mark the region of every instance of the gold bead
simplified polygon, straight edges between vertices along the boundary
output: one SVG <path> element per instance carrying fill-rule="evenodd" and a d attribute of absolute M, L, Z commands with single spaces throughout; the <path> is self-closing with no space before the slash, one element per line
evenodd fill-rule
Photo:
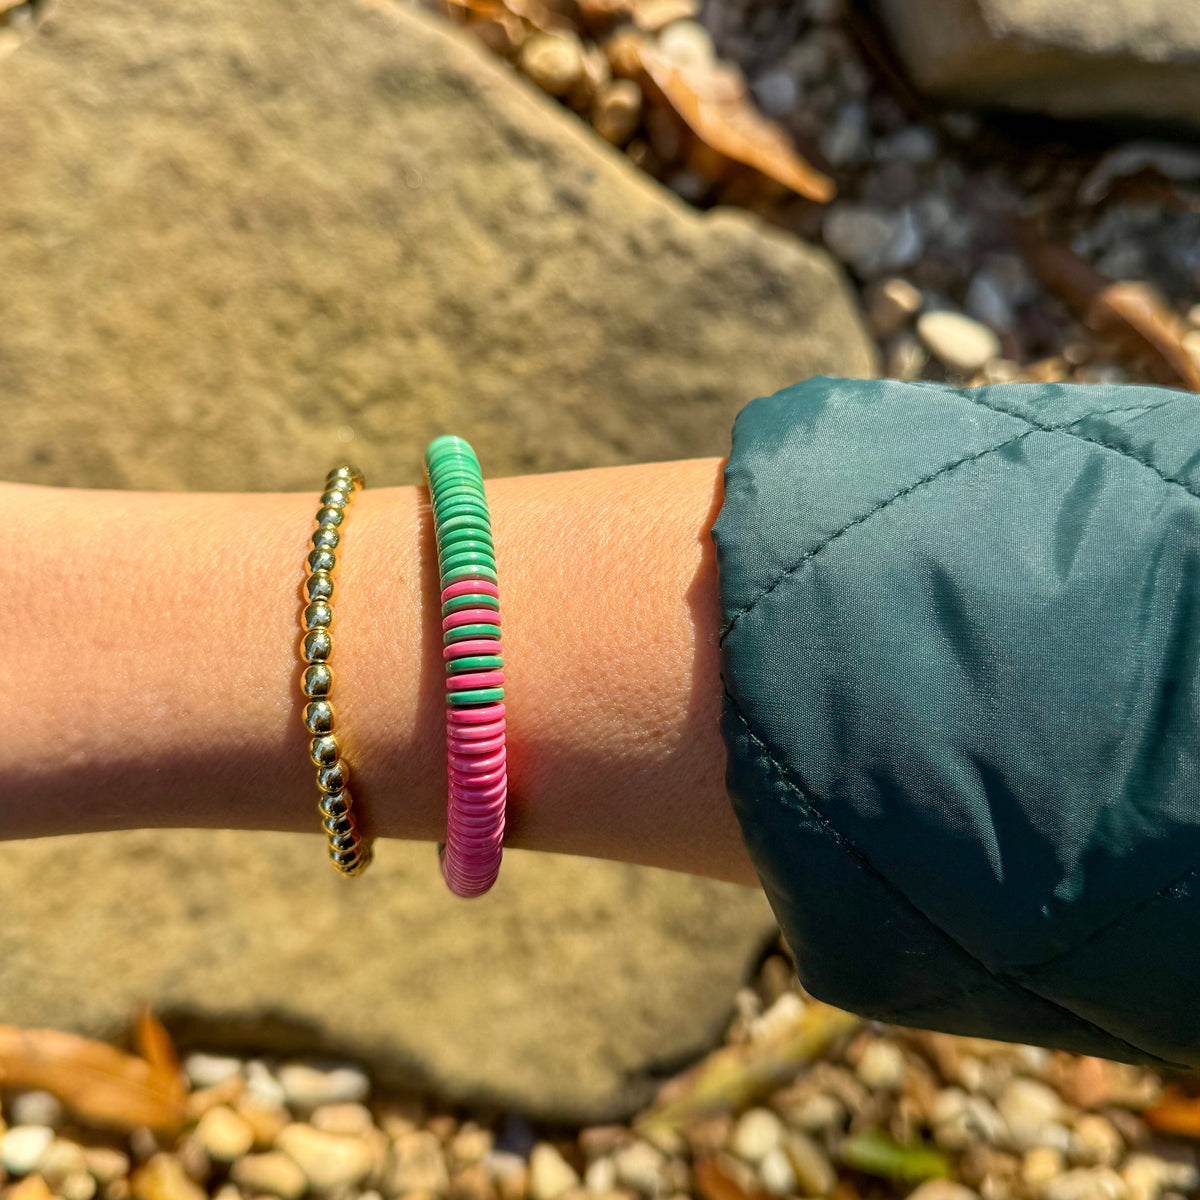
<path fill-rule="evenodd" d="M 342 480 L 359 487 L 363 486 L 365 482 L 362 472 L 356 467 L 349 464 L 345 464 L 331 470 L 326 476 L 326 487 L 335 486 L 335 481 Z"/>
<path fill-rule="evenodd" d="M 333 726 L 333 710 L 331 704 L 325 700 L 319 700 L 308 703 L 304 712 L 304 722 L 306 730 L 313 736 L 319 736 L 331 733 Z"/>
<path fill-rule="evenodd" d="M 331 636 L 326 629 L 318 629 L 309 632 L 304 636 L 302 644 L 302 655 L 305 661 L 310 663 L 326 661 L 331 655 L 333 649 Z"/>
<path fill-rule="evenodd" d="M 345 834 L 328 836 L 327 842 L 331 852 L 349 852 L 357 850 L 361 843 L 361 836 L 355 829 Z"/>
<path fill-rule="evenodd" d="M 310 571 L 332 572 L 336 565 L 336 557 L 332 550 L 326 547 L 314 548 L 308 555 L 306 561 Z"/>
<path fill-rule="evenodd" d="M 338 758 L 335 762 L 327 766 L 320 767 L 317 772 L 317 784 L 321 791 L 327 793 L 338 792 L 344 790 L 348 783 L 349 773 L 348 767 L 344 760 Z"/>
<path fill-rule="evenodd" d="M 309 601 L 324 600 L 330 600 L 333 595 L 333 582 L 331 577 L 327 572 L 317 571 L 310 575 L 305 582 L 305 591 Z"/>
<path fill-rule="evenodd" d="M 314 737 L 310 744 L 310 757 L 316 766 L 323 767 L 334 765 L 338 758 L 338 746 L 335 737 L 331 734 L 325 734 Z"/>
<path fill-rule="evenodd" d="M 326 506 L 319 509 L 316 520 L 319 526 L 339 526 L 342 522 L 344 518 L 344 514 L 343 510 L 339 508 Z"/>
<path fill-rule="evenodd" d="M 333 619 L 333 609 L 326 601 L 315 601 L 306 606 L 303 617 L 305 628 L 309 630 L 320 628 L 326 629 L 331 626 Z"/>
<path fill-rule="evenodd" d="M 329 856 L 334 866 L 342 873 L 346 875 L 354 875 L 360 873 L 368 864 L 370 860 L 370 854 L 365 845 L 361 843 L 353 849 L 344 851 L 330 849 Z"/>
<path fill-rule="evenodd" d="M 317 528 L 312 535 L 311 542 L 315 549 L 323 547 L 334 549 L 339 545 L 340 535 L 336 529 L 324 524 Z"/>
<path fill-rule="evenodd" d="M 310 699 L 318 699 L 326 697 L 332 688 L 333 678 L 331 668 L 325 663 L 315 663 L 306 669 L 302 678 L 302 686 L 303 694 Z"/>
<path fill-rule="evenodd" d="M 356 829 L 356 822 L 350 814 L 344 814 L 340 816 L 324 817 L 322 821 L 322 827 L 329 837 L 348 835 Z"/>
<path fill-rule="evenodd" d="M 318 807 L 320 812 L 323 817 L 343 816 L 350 812 L 352 807 L 352 801 L 349 793 L 344 790 L 321 795 Z"/>
<path fill-rule="evenodd" d="M 344 509 L 348 506 L 354 494 L 350 488 L 333 487 L 324 492 L 320 498 L 320 506 L 325 507 Z"/>

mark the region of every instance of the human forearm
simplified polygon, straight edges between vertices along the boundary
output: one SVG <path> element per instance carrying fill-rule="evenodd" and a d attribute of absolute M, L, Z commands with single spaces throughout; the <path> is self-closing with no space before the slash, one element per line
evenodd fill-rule
<path fill-rule="evenodd" d="M 13 837 L 134 826 L 204 826 L 314 830 L 315 791 L 299 714 L 299 588 L 316 495 L 178 495 L 81 491 L 0 487 L 0 514 L 10 532 L 10 554 L 0 568 L 11 642 L 0 662 L 0 683 L 18 719 L 0 754 L 0 836 Z M 510 789 L 507 845 L 641 862 L 751 883 L 756 881 L 723 788 L 715 562 L 708 532 L 720 501 L 720 459 L 488 480 L 504 615 Z M 445 829 L 445 764 L 436 555 L 424 488 L 366 489 L 350 511 L 336 577 L 333 701 L 359 807 L 376 834 L 433 840 Z"/>

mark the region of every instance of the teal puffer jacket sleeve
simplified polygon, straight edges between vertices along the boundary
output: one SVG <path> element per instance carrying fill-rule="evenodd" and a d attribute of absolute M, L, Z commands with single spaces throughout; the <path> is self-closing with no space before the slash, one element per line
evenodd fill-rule
<path fill-rule="evenodd" d="M 727 783 L 744 838 L 807 989 L 828 1002 L 885 1021 L 1045 1045 L 1161 1066 L 1200 1064 L 1200 396 L 1140 386 L 1005 385 L 974 389 L 817 377 L 747 405 L 737 417 L 714 537 L 718 556 Z"/>

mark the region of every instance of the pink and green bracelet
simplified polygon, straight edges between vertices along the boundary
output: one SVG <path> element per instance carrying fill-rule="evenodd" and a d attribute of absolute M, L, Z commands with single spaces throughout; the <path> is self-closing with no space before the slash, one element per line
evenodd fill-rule
<path fill-rule="evenodd" d="M 465 897 L 480 896 L 492 887 L 500 870 L 507 794 L 504 687 L 499 594 L 490 518 L 480 465 L 471 445 L 459 437 L 445 436 L 432 440 L 423 460 L 432 502 L 439 566 L 446 688 L 448 791 L 446 843 L 438 848 L 443 878 L 453 893 Z"/>

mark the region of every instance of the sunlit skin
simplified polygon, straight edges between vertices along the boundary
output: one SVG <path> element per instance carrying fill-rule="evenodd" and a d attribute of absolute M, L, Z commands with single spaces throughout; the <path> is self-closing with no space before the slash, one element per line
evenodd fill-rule
<path fill-rule="evenodd" d="M 300 591 L 320 480 L 311 494 L 182 494 L 110 492 L 0 485 L 0 520 L 8 533 L 0 570 L 7 644 L 0 658 L 0 684 L 11 719 L 0 745 L 0 839 L 139 827 L 218 827 L 319 832 L 314 777 L 301 718 Z M 509 777 L 507 845 L 658 866 L 756 886 L 757 881 L 724 788 L 716 562 L 710 531 L 720 506 L 723 459 L 703 459 L 487 480 L 503 609 Z M 342 752 L 350 765 L 356 806 L 375 836 L 437 841 L 445 827 L 445 725 L 436 549 L 426 489 L 366 487 L 348 514 L 336 572 L 333 697 Z"/>

